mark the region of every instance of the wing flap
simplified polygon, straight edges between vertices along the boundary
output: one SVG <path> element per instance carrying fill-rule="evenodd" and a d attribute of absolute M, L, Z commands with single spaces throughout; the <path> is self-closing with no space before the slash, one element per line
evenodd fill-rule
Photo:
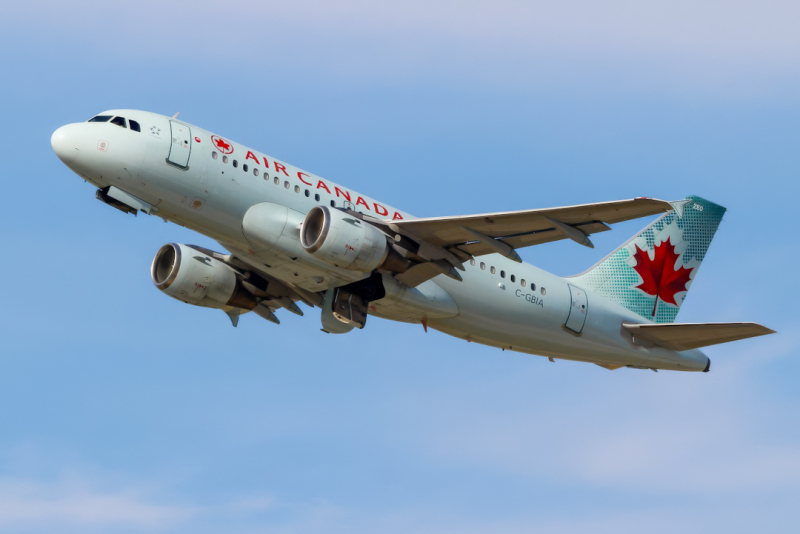
<path fill-rule="evenodd" d="M 754 337 L 775 333 L 773 330 L 756 323 L 689 323 L 685 324 L 669 323 L 662 324 L 623 324 L 624 328 L 633 335 L 634 339 L 641 339 L 672 350 L 682 351 Z"/>

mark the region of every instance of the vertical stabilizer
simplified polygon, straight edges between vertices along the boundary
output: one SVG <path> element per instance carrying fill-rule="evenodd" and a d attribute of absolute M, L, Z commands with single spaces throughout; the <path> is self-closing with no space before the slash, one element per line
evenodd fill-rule
<path fill-rule="evenodd" d="M 701 264 L 726 209 L 699 197 L 691 196 L 683 200 L 672 203 L 675 209 L 659 218 L 589 270 L 569 279 L 574 283 L 611 300 L 649 320 L 658 323 L 670 323 L 674 321 Z"/>

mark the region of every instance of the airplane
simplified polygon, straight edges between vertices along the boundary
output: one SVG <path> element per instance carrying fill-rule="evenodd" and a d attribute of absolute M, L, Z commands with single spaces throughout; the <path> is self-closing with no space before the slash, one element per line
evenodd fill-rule
<path fill-rule="evenodd" d="M 319 310 L 322 331 L 340 335 L 365 327 L 369 315 L 431 328 L 469 342 L 555 359 L 589 362 L 611 370 L 622 368 L 709 372 L 710 360 L 699 348 L 775 332 L 756 323 L 674 323 L 726 209 L 696 195 L 670 202 L 647 197 L 572 206 L 459 216 L 416 218 L 408 213 L 177 118 L 144 111 L 124 109 L 105 111 L 87 121 L 60 126 L 50 138 L 55 155 L 74 173 L 97 188 L 96 199 L 127 214 L 145 213 L 188 228 L 216 240 L 228 253 L 185 244 L 167 243 L 155 254 L 150 273 L 157 289 L 185 303 L 224 311 L 236 327 L 241 315 L 250 312 L 277 325 L 282 311 L 303 315 L 299 302 Z M 559 277 L 522 261 L 516 249 L 567 239 L 592 248 L 591 234 L 610 230 L 610 224 L 659 214 L 658 218 L 587 271 L 571 277 Z"/>

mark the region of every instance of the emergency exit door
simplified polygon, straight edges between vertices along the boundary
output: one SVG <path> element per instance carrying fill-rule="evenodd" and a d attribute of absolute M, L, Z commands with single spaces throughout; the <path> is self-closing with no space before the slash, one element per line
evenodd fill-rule
<path fill-rule="evenodd" d="M 170 152 L 168 157 L 168 161 L 173 164 L 184 168 L 188 167 L 188 163 L 191 149 L 191 134 L 189 126 L 174 121 L 170 121 L 171 133 L 171 143 Z"/>
<path fill-rule="evenodd" d="M 588 303 L 586 291 L 570 284 L 568 284 L 571 300 L 570 310 L 565 325 L 566 328 L 576 333 L 581 333 L 585 323 L 588 310 Z"/>

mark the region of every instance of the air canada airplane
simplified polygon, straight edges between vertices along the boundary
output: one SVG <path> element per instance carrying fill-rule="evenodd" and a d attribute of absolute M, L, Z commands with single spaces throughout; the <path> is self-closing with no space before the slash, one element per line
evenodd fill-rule
<path fill-rule="evenodd" d="M 109 110 L 83 122 L 63 126 L 54 132 L 50 141 L 57 157 L 75 173 L 97 188 L 96 199 L 125 213 L 154 215 L 215 239 L 228 253 L 172 242 L 157 250 L 150 273 L 157 289 L 185 303 L 225 311 L 234 326 L 247 311 L 278 325 L 280 312 L 304 315 L 297 302 L 319 309 L 323 331 L 335 335 L 366 327 L 368 315 L 422 325 L 471 342 L 556 359 L 590 362 L 608 369 L 627 368 L 708 372 L 711 360 L 698 348 L 774 332 L 755 323 L 705 323 L 679 324 L 674 322 L 726 209 L 695 195 L 673 202 L 644 198 L 553 208 L 459 216 L 420 218 L 178 119 L 138 110 Z M 655 215 L 661 216 L 594 266 L 579 275 L 561 278 L 521 261 L 515 249 L 567 239 L 592 248 L 591 234 L 610 230 L 609 224 Z"/>

